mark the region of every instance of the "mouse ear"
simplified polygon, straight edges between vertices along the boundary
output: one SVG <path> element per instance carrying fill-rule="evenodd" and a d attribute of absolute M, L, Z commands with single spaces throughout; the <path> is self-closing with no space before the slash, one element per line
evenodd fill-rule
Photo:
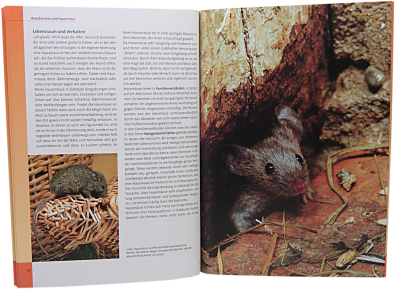
<path fill-rule="evenodd" d="M 303 136 L 303 128 L 301 120 L 300 120 L 295 112 L 289 107 L 284 105 L 280 105 L 275 108 L 275 113 L 278 123 L 279 126 L 282 126 L 291 130 L 295 138 L 300 142 Z"/>
<path fill-rule="evenodd" d="M 228 152 L 226 158 L 226 163 L 232 173 L 242 176 L 246 176 L 246 172 L 245 168 L 252 156 L 251 150 L 245 147 L 240 146 L 236 145 L 227 145 L 226 148 Z"/>
<path fill-rule="evenodd" d="M 91 175 L 93 180 L 97 182 L 101 181 L 100 180 L 100 176 L 95 172 L 94 171 Z"/>

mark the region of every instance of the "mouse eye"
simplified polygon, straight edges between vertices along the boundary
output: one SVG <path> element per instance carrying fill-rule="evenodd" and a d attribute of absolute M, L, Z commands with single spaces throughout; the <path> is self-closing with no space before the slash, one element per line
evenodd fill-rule
<path fill-rule="evenodd" d="M 105 189 L 105 186 L 103 185 L 100 187 L 103 189 Z"/>
<path fill-rule="evenodd" d="M 265 170 L 266 174 L 271 174 L 273 173 L 275 169 L 273 164 L 271 163 L 267 163 L 265 166 Z"/>
<path fill-rule="evenodd" d="M 303 163 L 303 158 L 300 156 L 296 154 L 295 156 L 297 160 L 301 163 Z"/>

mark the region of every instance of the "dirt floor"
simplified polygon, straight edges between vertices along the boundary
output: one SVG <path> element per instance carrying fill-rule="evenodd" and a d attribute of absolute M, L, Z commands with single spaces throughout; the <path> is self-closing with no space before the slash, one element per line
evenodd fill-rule
<path fill-rule="evenodd" d="M 378 235 L 383 235 L 373 240 L 373 248 L 368 252 L 386 256 L 386 226 L 378 225 L 377 221 L 387 217 L 387 197 L 378 193 L 382 188 L 377 166 L 373 155 L 354 155 L 341 160 L 333 165 L 333 176 L 335 185 L 348 199 L 348 205 L 338 217 L 334 225 L 324 225 L 325 221 L 330 214 L 343 204 L 342 200 L 329 186 L 326 172 L 322 173 L 311 182 L 315 191 L 314 198 L 315 202 L 309 201 L 306 205 L 301 202 L 292 202 L 288 203 L 265 218 L 265 221 L 282 222 L 284 210 L 286 223 L 309 228 L 316 230 L 316 232 L 305 231 L 291 228 L 286 228 L 285 238 L 292 248 L 298 250 L 298 254 L 302 256 L 300 260 L 293 264 L 289 264 L 285 268 L 281 266 L 272 266 L 268 275 L 281 276 L 298 275 L 294 272 L 309 275 L 320 272 L 321 264 L 324 256 L 336 252 L 331 243 L 349 240 L 360 241 L 364 234 L 371 238 Z M 272 237 L 263 227 L 262 227 L 243 235 L 221 251 L 223 266 L 223 274 L 246 275 L 260 275 L 265 265 Z M 270 225 L 271 230 L 278 235 L 272 260 L 283 255 L 285 248 L 283 226 Z M 345 191 L 336 175 L 342 168 L 348 169 L 357 179 L 350 192 Z M 203 272 L 208 273 L 218 274 L 219 270 L 217 257 L 203 258 L 202 268 Z M 385 188 L 388 186 L 388 178 L 389 156 L 382 154 L 377 156 Z M 359 261 L 348 270 L 366 273 L 371 277 L 373 264 Z M 329 259 L 323 271 L 333 270 L 338 257 Z M 385 275 L 385 265 L 376 265 L 376 269 L 380 274 Z M 340 276 L 355 276 L 350 273 L 344 273 Z M 275 264 L 280 265 L 280 260 Z M 330 204 L 318 202 L 329 202 Z"/>

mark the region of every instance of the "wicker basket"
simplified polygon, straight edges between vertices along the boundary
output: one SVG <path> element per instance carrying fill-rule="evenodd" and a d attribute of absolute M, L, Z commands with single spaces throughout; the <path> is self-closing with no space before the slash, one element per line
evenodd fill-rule
<path fill-rule="evenodd" d="M 43 247 L 50 255 L 49 257 L 41 250 L 32 231 L 32 261 L 61 260 L 75 249 L 79 244 L 92 243 L 96 249 L 99 258 L 119 258 L 118 213 L 117 197 L 118 193 L 118 179 L 117 175 L 108 183 L 108 197 L 88 200 L 80 196 L 70 196 L 48 201 L 37 215 L 36 225 L 37 233 Z M 49 183 L 55 172 L 73 164 L 82 163 L 91 166 L 93 155 L 44 155 L 28 157 L 30 195 L 31 225 L 35 209 L 45 198 L 51 194 Z"/>

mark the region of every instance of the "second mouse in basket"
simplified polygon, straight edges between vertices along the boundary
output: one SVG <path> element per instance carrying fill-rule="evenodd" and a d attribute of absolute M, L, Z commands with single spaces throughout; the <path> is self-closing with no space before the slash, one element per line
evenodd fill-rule
<path fill-rule="evenodd" d="M 57 198 L 70 195 L 81 195 L 86 198 L 103 198 L 107 197 L 107 183 L 104 175 L 100 172 L 94 171 L 84 164 L 75 164 L 62 169 L 54 175 L 50 182 L 50 190 L 52 194 L 40 203 L 36 209 L 33 218 L 33 232 L 40 247 L 48 256 L 48 253 L 43 249 L 36 232 L 36 221 L 37 215 L 46 202 L 53 198 Z"/>
<path fill-rule="evenodd" d="M 50 183 L 50 189 L 52 193 L 58 196 L 72 195 L 76 195 L 81 194 L 86 198 L 98 197 L 103 197 L 103 198 L 107 196 L 107 184 L 104 176 L 101 172 L 97 172 L 92 170 L 87 166 L 83 164 L 77 164 L 66 167 L 55 174 Z"/>

